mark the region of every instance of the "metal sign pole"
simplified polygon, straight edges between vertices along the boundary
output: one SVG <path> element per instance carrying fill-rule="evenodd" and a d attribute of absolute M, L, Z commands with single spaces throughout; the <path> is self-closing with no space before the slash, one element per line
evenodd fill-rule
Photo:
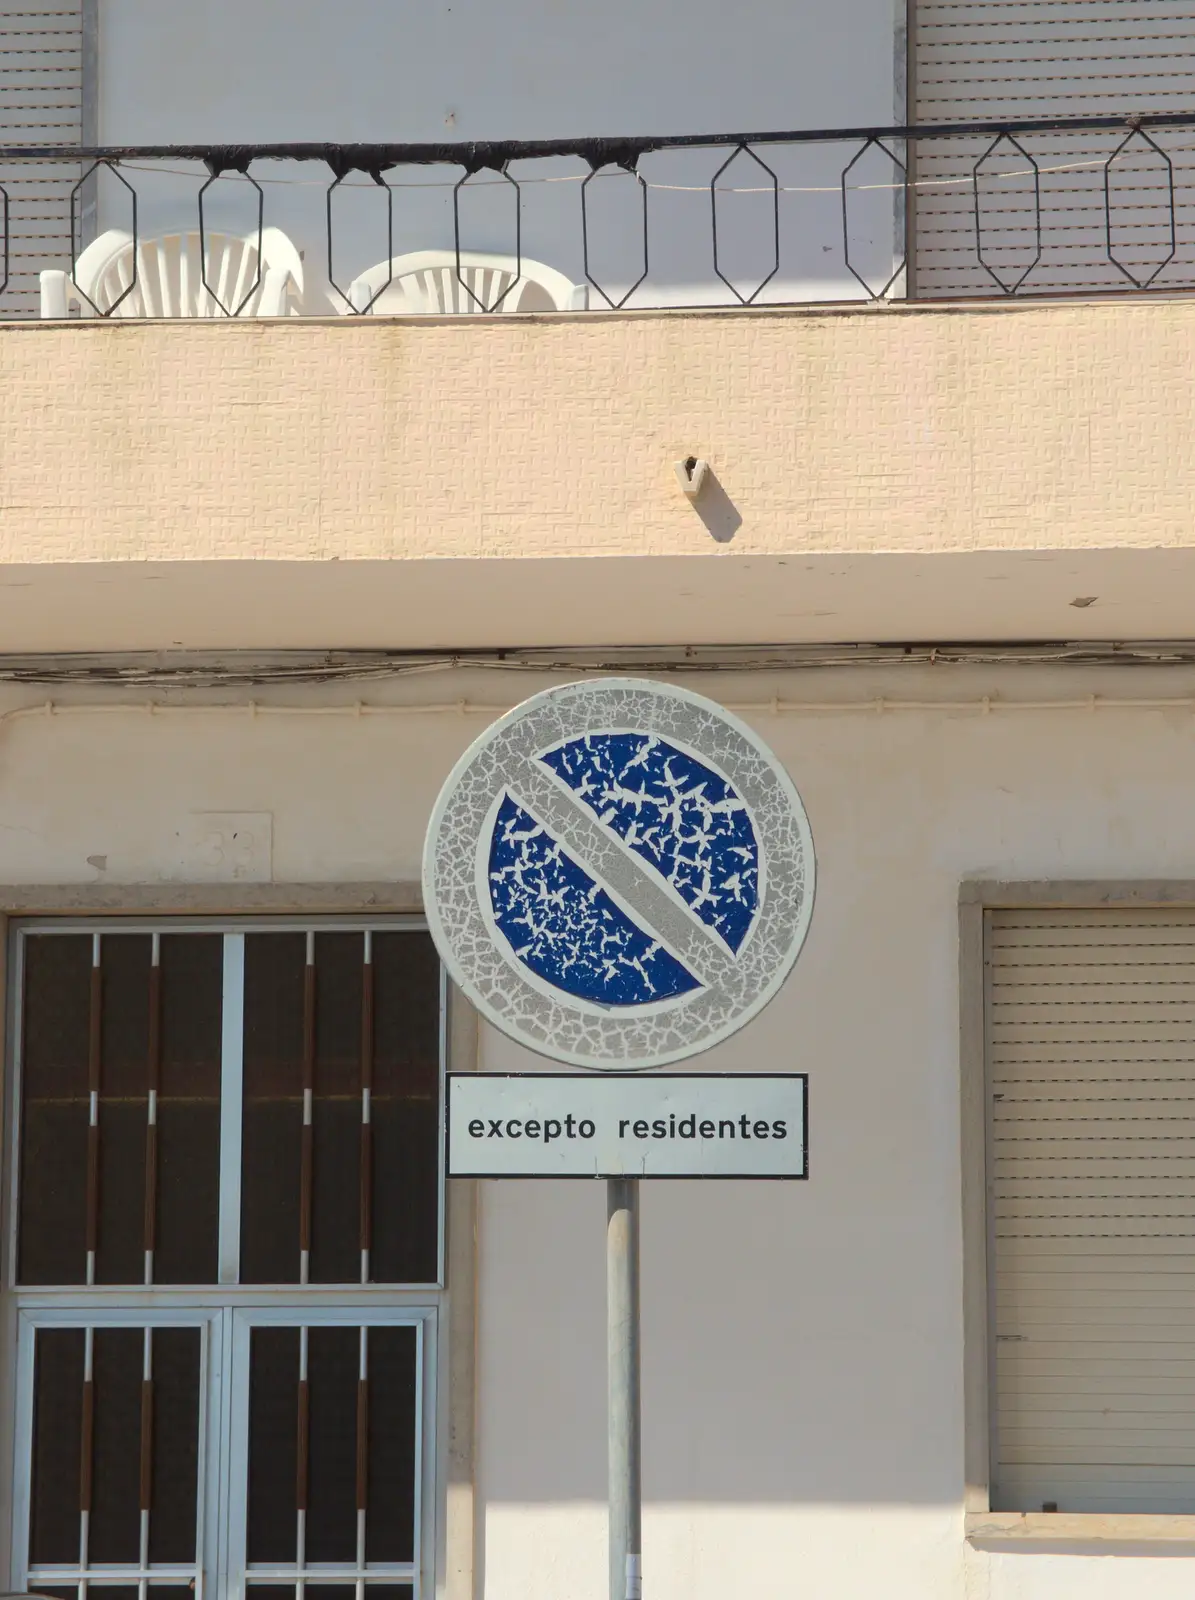
<path fill-rule="evenodd" d="M 639 1357 L 639 1182 L 637 1178 L 623 1177 L 607 1179 L 607 1242 L 608 1406 L 610 1600 L 641 1600 L 640 1362 Z"/>

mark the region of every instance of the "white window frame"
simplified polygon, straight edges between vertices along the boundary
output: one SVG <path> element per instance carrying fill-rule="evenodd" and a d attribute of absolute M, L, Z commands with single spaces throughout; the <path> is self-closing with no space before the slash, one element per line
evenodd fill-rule
<path fill-rule="evenodd" d="M 446 1203 L 442 1140 L 438 1141 L 437 1278 L 423 1284 L 256 1285 L 232 1281 L 239 1258 L 239 1206 L 233 1219 L 230 1195 L 240 1189 L 242 1011 L 243 937 L 246 933 L 426 931 L 426 918 L 405 912 L 354 915 L 174 916 L 69 916 L 12 918 L 9 924 L 8 1059 L 11 1064 L 5 1099 L 8 1168 L 3 1235 L 4 1343 L 10 1356 L 0 1377 L 9 1429 L 12 1514 L 7 1534 L 11 1588 L 27 1588 L 34 1333 L 38 1327 L 197 1325 L 204 1327 L 201 1413 L 202 1580 L 196 1583 L 196 1600 L 218 1594 L 222 1600 L 252 1600 L 252 1585 L 243 1579 L 248 1435 L 248 1344 L 253 1325 L 415 1325 L 419 1366 L 415 1560 L 410 1568 L 372 1563 L 367 1572 L 372 1581 L 411 1584 L 415 1600 L 433 1600 L 437 1590 L 442 1508 L 442 1406 L 438 1390 L 445 1297 Z M 222 1079 L 219 1283 L 200 1286 L 19 1286 L 16 1281 L 18 1220 L 23 965 L 24 937 L 30 934 L 171 934 L 190 932 L 225 936 Z M 78 1568 L 37 1569 L 40 1582 L 58 1587 L 79 1583 L 80 1596 L 109 1582 L 138 1582 L 146 1600 L 144 1573 L 96 1566 L 81 1583 Z M 357 1583 L 356 1600 L 363 1600 L 364 1577 L 321 1565 L 277 1580 L 296 1583 L 297 1600 L 306 1581 Z M 442 972 L 439 989 L 439 1066 L 441 1121 L 447 1046 L 447 984 Z M 154 1567 L 152 1576 L 165 1581 L 175 1569 Z"/>
<path fill-rule="evenodd" d="M 197 1563 L 156 1565 L 152 1568 L 101 1563 L 89 1567 L 86 1588 L 101 1587 L 95 1580 L 138 1585 L 140 1600 L 146 1600 L 147 1577 L 184 1584 L 194 1578 L 196 1600 L 203 1600 L 211 1575 L 219 1570 L 218 1520 L 221 1491 L 220 1458 L 225 1452 L 219 1403 L 226 1312 L 196 1308 L 48 1307 L 18 1312 L 16 1395 L 17 1405 L 12 1507 L 14 1570 L 21 1575 L 21 1587 L 67 1587 L 80 1582 L 78 1566 L 30 1568 L 28 1542 L 32 1489 L 32 1449 L 20 1450 L 19 1441 L 33 1439 L 35 1334 L 44 1329 L 198 1327 L 201 1333 L 197 1518 Z M 218 1448 L 208 1448 L 213 1439 Z"/>
<path fill-rule="evenodd" d="M 225 1479 L 230 1511 L 223 1521 L 228 1551 L 219 1592 L 231 1600 L 252 1600 L 254 1581 L 281 1584 L 296 1583 L 296 1600 L 302 1600 L 301 1585 L 306 1582 L 356 1584 L 356 1600 L 363 1600 L 365 1578 L 396 1584 L 411 1583 L 418 1600 L 426 1553 L 434 1539 L 434 1525 L 427 1520 L 434 1500 L 434 1444 L 430 1449 L 425 1419 L 436 1416 L 434 1363 L 427 1358 L 436 1343 L 436 1312 L 432 1307 L 421 1311 L 378 1307 L 356 1314 L 332 1308 L 312 1308 L 304 1304 L 302 1308 L 273 1306 L 231 1308 L 231 1380 L 228 1386 L 230 1421 L 230 1470 Z M 412 1564 L 370 1563 L 359 1570 L 355 1563 L 325 1563 L 300 1567 L 296 1564 L 248 1566 L 245 1562 L 248 1496 L 248 1390 L 250 1339 L 254 1328 L 264 1326 L 414 1326 L 417 1336 L 417 1371 L 424 1377 L 416 1397 L 416 1453 L 415 1554 Z"/>

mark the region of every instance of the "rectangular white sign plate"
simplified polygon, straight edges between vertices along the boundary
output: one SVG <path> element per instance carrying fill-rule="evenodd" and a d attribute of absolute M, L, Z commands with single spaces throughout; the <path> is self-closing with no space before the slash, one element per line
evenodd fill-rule
<path fill-rule="evenodd" d="M 574 1072 L 520 1074 L 448 1074 L 446 1110 L 447 1173 L 449 1177 L 528 1178 L 599 1178 L 603 1177 L 804 1179 L 807 1175 L 807 1074 L 582 1073 Z"/>

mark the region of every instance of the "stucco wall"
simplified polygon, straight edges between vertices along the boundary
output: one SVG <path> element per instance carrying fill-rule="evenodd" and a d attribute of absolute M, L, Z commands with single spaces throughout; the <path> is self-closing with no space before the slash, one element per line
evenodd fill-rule
<path fill-rule="evenodd" d="M 420 320 L 416 322 L 37 326 L 0 328 L 5 425 L 0 445 L 0 561 L 499 559 L 701 555 L 721 546 L 679 490 L 672 463 L 689 453 L 707 457 L 742 521 L 722 547 L 728 556 L 823 553 L 1188 547 L 1195 459 L 1185 445 L 1195 422 L 1195 303 L 1130 301 L 1066 306 L 749 314 Z"/>
<path fill-rule="evenodd" d="M 874 638 L 1181 636 L 1190 631 L 1185 597 L 1195 570 L 1192 532 L 1195 304 L 1131 301 L 991 308 L 355 323 L 18 326 L 0 328 L 5 424 L 0 444 L 0 628 L 22 649 L 347 644 L 423 646 Z M 716 479 L 695 507 L 680 492 L 672 464 L 690 453 L 710 459 Z"/>
<path fill-rule="evenodd" d="M 819 855 L 818 903 L 805 953 L 781 996 L 744 1034 L 700 1063 L 711 1068 L 806 1068 L 811 1074 L 811 1179 L 807 1185 L 662 1185 L 645 1193 L 643 1210 L 646 1581 L 657 1600 L 808 1594 L 863 1600 L 1176 1600 L 1191 1582 L 1184 1560 L 964 1551 L 956 950 L 958 885 L 962 878 L 1191 877 L 1195 752 L 1190 709 L 982 711 L 981 700 L 1192 695 L 1195 679 L 1181 673 L 937 669 L 904 673 L 687 680 L 729 703 L 785 698 L 963 697 L 959 709 L 753 717 L 790 766 L 808 808 Z M 178 836 L 194 810 L 272 813 L 272 876 L 278 881 L 413 878 L 427 813 L 441 779 L 484 716 L 438 713 L 385 718 L 112 712 L 0 724 L 0 881 L 146 883 L 179 876 Z M 486 1600 L 596 1600 L 603 1592 L 603 1198 L 598 1185 L 487 1185 L 482 1196 L 479 1477 Z M 370 687 L 371 701 L 512 703 L 539 681 L 495 672 Z M 532 1065 L 504 1039 L 484 1037 L 485 1067 Z M 334 690 L 290 691 L 288 704 L 331 704 L 347 697 Z"/>

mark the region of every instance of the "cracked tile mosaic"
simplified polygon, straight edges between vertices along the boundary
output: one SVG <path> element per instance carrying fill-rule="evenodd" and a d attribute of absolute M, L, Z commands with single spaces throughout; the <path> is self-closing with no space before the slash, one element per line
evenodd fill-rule
<path fill-rule="evenodd" d="M 807 817 L 788 774 L 755 733 L 712 702 L 690 692 L 642 680 L 602 679 L 546 691 L 504 716 L 479 738 L 451 773 L 434 810 L 425 849 L 424 884 L 430 927 L 450 974 L 485 1017 L 535 1051 L 574 1064 L 625 1070 L 683 1059 L 727 1037 L 765 1005 L 792 969 L 813 909 L 814 854 Z"/>

